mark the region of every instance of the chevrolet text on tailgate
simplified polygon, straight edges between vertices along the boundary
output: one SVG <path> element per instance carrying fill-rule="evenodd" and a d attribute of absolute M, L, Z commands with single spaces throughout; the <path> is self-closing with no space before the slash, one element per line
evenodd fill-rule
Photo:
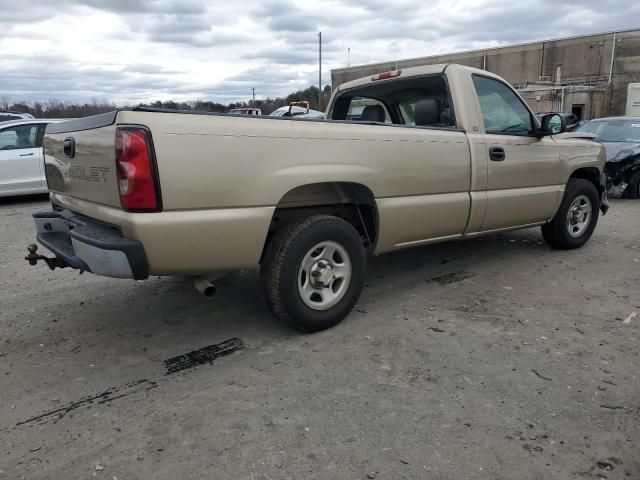
<path fill-rule="evenodd" d="M 324 120 L 192 113 L 146 109 L 123 110 L 48 126 L 44 140 L 45 168 L 53 210 L 34 214 L 38 242 L 56 255 L 48 258 L 38 254 L 36 245 L 30 245 L 27 258 L 32 265 L 43 259 L 51 268 L 70 267 L 104 276 L 142 280 L 151 275 L 193 275 L 196 288 L 209 297 L 216 291 L 211 281 L 224 272 L 259 267 L 265 299 L 276 316 L 307 332 L 335 326 L 353 309 L 364 285 L 367 255 L 447 240 L 468 238 L 512 229 L 541 226 L 544 239 L 554 248 L 570 249 L 582 246 L 594 232 L 600 209 L 606 213 L 603 147 L 589 134 L 565 133 L 561 116 L 550 114 L 538 120 L 514 90 L 503 79 L 484 71 L 452 64 L 411 68 L 378 74 L 341 85 L 333 95 Z"/>

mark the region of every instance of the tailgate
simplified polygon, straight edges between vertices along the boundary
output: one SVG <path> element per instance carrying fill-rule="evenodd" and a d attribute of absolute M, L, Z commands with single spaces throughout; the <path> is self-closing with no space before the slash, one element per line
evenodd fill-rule
<path fill-rule="evenodd" d="M 50 190 L 63 195 L 120 208 L 120 203 L 115 158 L 115 122 L 118 111 L 48 125 L 43 142 L 47 183 Z"/>

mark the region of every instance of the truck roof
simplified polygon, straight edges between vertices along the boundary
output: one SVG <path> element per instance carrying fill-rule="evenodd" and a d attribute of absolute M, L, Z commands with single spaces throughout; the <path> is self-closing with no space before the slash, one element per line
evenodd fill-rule
<path fill-rule="evenodd" d="M 421 66 L 404 68 L 387 72 L 379 73 L 344 83 L 338 87 L 338 91 L 348 90 L 352 88 L 366 85 L 373 81 L 389 81 L 396 80 L 400 78 L 407 78 L 411 77 L 442 73 L 449 68 L 464 69 L 472 72 L 479 73 L 487 76 L 500 78 L 498 76 L 490 72 L 483 70 L 458 64 L 450 63 L 448 64 L 438 64 Z M 384 73 L 390 73 L 389 79 L 382 79 L 378 77 Z"/>

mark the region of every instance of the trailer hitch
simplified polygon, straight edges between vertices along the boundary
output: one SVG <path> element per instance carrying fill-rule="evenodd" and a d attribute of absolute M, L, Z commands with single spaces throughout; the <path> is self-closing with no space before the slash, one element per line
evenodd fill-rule
<path fill-rule="evenodd" d="M 36 265 L 39 260 L 43 260 L 52 271 L 56 268 L 64 268 L 69 266 L 64 260 L 57 257 L 53 257 L 51 258 L 38 254 L 37 253 L 38 246 L 35 244 L 29 244 L 27 248 L 29 252 L 25 258 L 32 266 Z"/>

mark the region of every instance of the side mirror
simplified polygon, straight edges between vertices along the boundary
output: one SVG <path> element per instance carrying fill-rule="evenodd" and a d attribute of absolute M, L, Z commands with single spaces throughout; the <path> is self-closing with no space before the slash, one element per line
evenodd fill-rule
<path fill-rule="evenodd" d="M 566 131 L 566 123 L 564 118 L 560 115 L 556 113 L 549 113 L 540 117 L 541 127 L 537 132 L 538 137 L 553 135 L 562 133 Z"/>

